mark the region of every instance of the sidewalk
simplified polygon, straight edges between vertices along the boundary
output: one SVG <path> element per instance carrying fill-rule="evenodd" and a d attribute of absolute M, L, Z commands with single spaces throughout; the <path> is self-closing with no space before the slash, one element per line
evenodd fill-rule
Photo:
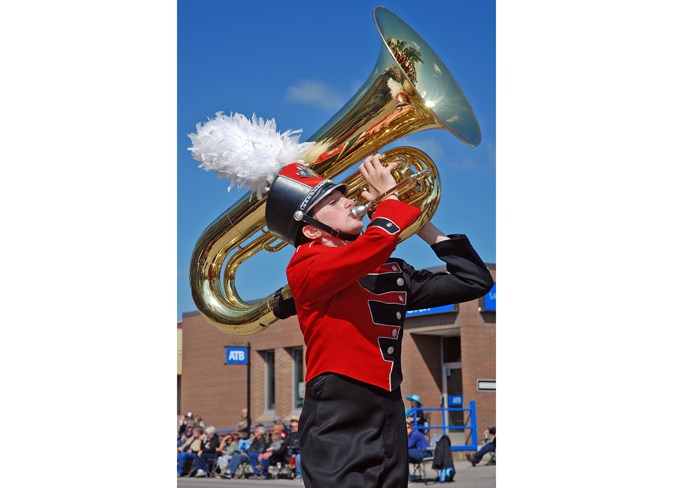
<path fill-rule="evenodd" d="M 496 488 L 496 465 L 487 465 L 483 462 L 474 467 L 467 461 L 454 462 L 457 473 L 452 484 L 432 483 L 432 477 L 437 473 L 426 465 L 429 486 L 449 486 L 455 488 Z M 303 483 L 298 480 L 287 480 L 283 479 L 275 480 L 224 479 L 218 478 L 184 478 L 177 478 L 177 488 L 212 488 L 216 487 L 231 488 L 303 488 Z M 422 481 L 409 482 L 408 488 L 417 488 L 427 486 Z"/>

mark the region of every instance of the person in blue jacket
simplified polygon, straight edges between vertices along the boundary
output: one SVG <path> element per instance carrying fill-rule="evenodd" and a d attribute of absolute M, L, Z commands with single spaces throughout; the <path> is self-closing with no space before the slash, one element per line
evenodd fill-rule
<path fill-rule="evenodd" d="M 411 462 L 419 462 L 426 457 L 431 457 L 432 453 L 429 442 L 425 436 L 421 433 L 419 429 L 415 429 L 414 426 L 413 419 L 408 419 L 407 422 L 408 446 L 408 455 Z"/>

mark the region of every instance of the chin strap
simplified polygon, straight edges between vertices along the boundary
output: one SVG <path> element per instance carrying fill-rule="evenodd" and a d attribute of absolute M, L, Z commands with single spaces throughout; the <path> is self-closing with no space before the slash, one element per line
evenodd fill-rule
<path fill-rule="evenodd" d="M 355 235 L 345 233 L 341 231 L 334 229 L 323 223 L 307 215 L 303 215 L 302 221 L 306 223 L 314 226 L 328 233 L 333 237 L 337 237 L 343 240 L 352 241 L 356 240 L 359 234 Z"/>

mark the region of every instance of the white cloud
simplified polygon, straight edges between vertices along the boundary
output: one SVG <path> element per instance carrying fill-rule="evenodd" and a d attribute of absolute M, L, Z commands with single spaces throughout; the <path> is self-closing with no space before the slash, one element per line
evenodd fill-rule
<path fill-rule="evenodd" d="M 302 80 L 287 88 L 287 100 L 317 107 L 328 111 L 340 109 L 345 101 L 337 89 L 317 80 Z"/>

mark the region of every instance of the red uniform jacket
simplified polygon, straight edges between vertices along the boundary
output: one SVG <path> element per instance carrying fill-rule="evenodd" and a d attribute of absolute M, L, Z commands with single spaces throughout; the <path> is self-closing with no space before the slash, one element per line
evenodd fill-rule
<path fill-rule="evenodd" d="M 417 309 L 470 300 L 486 294 L 494 283 L 491 276 L 465 236 L 455 236 L 431 247 L 445 261 L 449 272 L 435 273 L 415 270 L 402 260 L 389 258 L 397 243 L 397 236 L 421 214 L 417 208 L 396 200 L 386 200 L 379 205 L 364 233 L 349 245 L 334 248 L 311 242 L 298 247 L 287 268 L 287 276 L 306 346 L 306 382 L 322 373 L 333 372 L 391 391 L 398 387 L 402 379 L 400 360 L 402 329 L 407 309 Z"/>

